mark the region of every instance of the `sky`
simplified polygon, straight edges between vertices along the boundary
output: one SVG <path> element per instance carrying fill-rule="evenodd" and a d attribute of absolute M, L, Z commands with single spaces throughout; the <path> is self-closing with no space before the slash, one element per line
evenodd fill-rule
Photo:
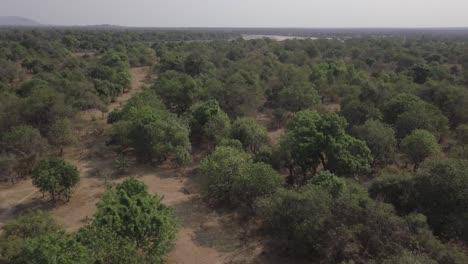
<path fill-rule="evenodd" d="M 325 27 L 468 27 L 468 0 L 127 0 L 0 0 L 0 16 L 21 16 L 35 20 L 43 24 L 56 25 L 84 25 L 107 24 L 126 26 L 151 27 L 302 27 L 306 28 Z"/>

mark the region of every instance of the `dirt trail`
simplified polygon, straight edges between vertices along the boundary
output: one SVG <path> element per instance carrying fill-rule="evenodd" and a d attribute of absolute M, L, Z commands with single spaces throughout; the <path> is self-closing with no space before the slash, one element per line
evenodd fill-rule
<path fill-rule="evenodd" d="M 208 207 L 200 199 L 195 177 L 191 172 L 193 168 L 182 171 L 165 164 L 158 167 L 134 166 L 126 176 L 137 177 L 148 185 L 150 191 L 164 196 L 164 202 L 174 207 L 181 226 L 177 238 L 174 250 L 167 256 L 167 263 L 174 264 L 259 263 L 274 263 L 271 261 L 265 261 L 262 256 L 263 248 L 260 242 L 252 238 L 246 244 L 246 231 L 231 215 L 224 213 L 218 213 Z M 102 151 L 104 147 L 105 131 L 110 128 L 106 122 L 108 114 L 95 110 L 81 112 L 76 121 L 76 132 L 78 143 L 64 150 L 64 158 L 69 162 L 77 166 L 81 174 L 81 180 L 68 203 L 52 206 L 45 203 L 40 194 L 35 192 L 30 179 L 8 188 L 0 188 L 0 222 L 13 218 L 15 213 L 25 208 L 38 208 L 49 209 L 54 219 L 68 231 L 75 231 L 89 222 L 96 211 L 96 203 L 109 186 L 124 179 L 114 180 L 106 176 L 111 174 L 113 157 L 111 151 Z M 109 107 L 109 112 L 124 105 L 130 98 L 141 91 L 149 68 L 131 68 L 133 82 L 131 90 L 118 98 Z"/>

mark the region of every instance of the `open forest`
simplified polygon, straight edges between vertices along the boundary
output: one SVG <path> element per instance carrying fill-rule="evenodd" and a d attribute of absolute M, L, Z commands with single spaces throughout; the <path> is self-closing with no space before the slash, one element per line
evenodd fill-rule
<path fill-rule="evenodd" d="M 461 30 L 387 30 L 380 35 L 370 30 L 335 30 L 330 33 L 320 30 L 254 29 L 201 29 L 183 30 L 66 28 L 0 29 L 0 263 L 23 264 L 133 264 L 278 263 L 468 264 L 468 32 Z M 242 34 L 289 35 L 283 42 L 265 37 L 244 40 Z"/>

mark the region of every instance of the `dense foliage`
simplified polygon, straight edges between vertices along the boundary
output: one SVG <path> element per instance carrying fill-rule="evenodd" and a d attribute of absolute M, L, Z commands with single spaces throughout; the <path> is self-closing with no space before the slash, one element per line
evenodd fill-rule
<path fill-rule="evenodd" d="M 468 239 L 468 163 L 468 41 L 464 34 L 423 30 L 403 32 L 386 30 L 386 37 L 360 30 L 345 32 L 334 30 L 334 38 L 275 41 L 268 39 L 244 40 L 238 37 L 242 30 L 163 30 L 1 29 L 0 37 L 0 180 L 12 183 L 32 173 L 35 185 L 53 197 L 68 197 L 77 180 L 76 173 L 67 163 L 46 157 L 76 142 L 73 119 L 78 111 L 90 109 L 106 110 L 107 105 L 131 86 L 130 66 L 150 66 L 158 78 L 121 108 L 109 114 L 111 129 L 107 143 L 121 155 L 115 162 L 117 171 L 127 171 L 129 151 L 141 162 L 159 165 L 167 161 L 178 166 L 193 164 L 202 179 L 202 194 L 210 204 L 241 211 L 278 243 L 278 253 L 294 254 L 314 263 L 467 263 L 466 246 Z M 161 263 L 163 255 L 171 249 L 177 228 L 172 209 L 161 203 L 161 197 L 150 195 L 143 184 L 135 180 L 127 180 L 103 196 L 93 222 L 75 234 L 65 234 L 43 213 L 27 215 L 6 226 L 0 240 L 1 255 L 17 263 Z M 289 29 L 288 34 L 326 36 L 322 31 Z M 264 29 L 264 33 L 280 33 L 286 30 Z"/>

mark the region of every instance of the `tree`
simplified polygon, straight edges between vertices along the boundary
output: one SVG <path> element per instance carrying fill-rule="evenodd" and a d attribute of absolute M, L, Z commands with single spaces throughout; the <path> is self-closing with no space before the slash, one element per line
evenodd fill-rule
<path fill-rule="evenodd" d="M 4 82 L 9 83 L 13 81 L 18 75 L 18 69 L 14 62 L 6 60 L 0 58 L 0 82 Z"/>
<path fill-rule="evenodd" d="M 377 120 L 368 120 L 362 125 L 353 127 L 352 132 L 353 135 L 362 140 L 364 140 L 371 151 L 373 158 L 372 164 L 374 165 L 378 162 L 383 164 L 387 164 L 391 163 L 394 159 L 395 154 L 396 150 L 396 144 L 395 131 L 389 126 Z"/>
<path fill-rule="evenodd" d="M 0 181 L 3 182 L 7 182 L 14 183 L 16 179 L 15 170 L 18 166 L 19 161 L 17 159 L 15 155 L 9 154 L 1 154 L 0 157 Z"/>
<path fill-rule="evenodd" d="M 69 120 L 70 119 L 65 118 L 64 119 L 58 120 L 57 120 L 49 127 L 48 132 L 48 139 L 50 144 L 52 145 L 60 148 L 60 155 L 64 154 L 63 153 L 63 147 L 70 144 L 74 142 L 74 137 L 71 124 Z"/>
<path fill-rule="evenodd" d="M 54 121 L 59 120 L 65 117 L 70 117 L 72 110 L 70 105 L 65 102 L 65 95 L 50 88 L 45 88 L 41 89 L 32 90 L 31 96 L 28 96 L 23 106 L 22 113 L 23 119 L 32 126 L 38 129 L 45 135 L 47 134 L 47 130 Z"/>
<path fill-rule="evenodd" d="M 280 150 L 284 153 L 281 155 L 285 159 L 285 163 L 290 171 L 290 177 L 296 178 L 295 168 L 299 168 L 303 178 L 302 183 L 306 183 L 309 174 L 315 174 L 320 164 L 327 170 L 345 175 L 351 175 L 362 172 L 366 172 L 370 169 L 371 155 L 370 151 L 363 141 L 354 138 L 345 133 L 346 121 L 342 118 L 335 114 L 326 114 L 322 116 L 316 112 L 306 110 L 297 113 L 289 123 L 287 129 L 286 133 L 282 138 L 280 144 Z M 298 179 L 289 181 L 295 183 Z"/>
<path fill-rule="evenodd" d="M 267 134 L 267 130 L 262 126 L 257 124 L 255 120 L 252 118 L 243 117 L 245 118 L 239 118 L 233 123 L 231 131 L 232 138 L 239 140 L 243 144 L 244 148 L 254 154 L 257 154 L 262 146 L 269 144 L 269 139 Z"/>
<path fill-rule="evenodd" d="M 373 198 L 380 201 L 391 204 L 401 213 L 404 214 L 408 213 L 414 210 L 416 201 L 415 203 L 416 196 L 414 192 L 414 177 L 410 174 L 394 172 L 384 172 L 373 180 L 369 188 L 369 195 Z"/>
<path fill-rule="evenodd" d="M 189 130 L 187 126 L 174 115 L 163 110 L 159 110 L 148 106 L 142 106 L 140 107 L 132 107 L 122 120 L 113 124 L 113 139 L 122 146 L 129 145 L 134 148 L 138 157 L 144 161 L 160 163 L 170 158 L 174 158 L 174 154 L 188 156 L 191 149 L 189 138 Z M 183 154 L 182 150 L 188 153 Z"/>
<path fill-rule="evenodd" d="M 404 138 L 401 143 L 401 150 L 414 165 L 413 169 L 416 171 L 421 163 L 428 157 L 436 155 L 441 152 L 440 146 L 438 144 L 436 139 L 430 132 L 423 130 L 414 130 L 411 134 Z"/>
<path fill-rule="evenodd" d="M 12 128 L 4 134 L 1 140 L 1 148 L 7 155 L 3 157 L 13 162 L 9 164 L 9 168 L 13 171 L 15 171 L 18 176 L 21 176 L 29 174 L 38 161 L 46 152 L 48 148 L 47 141 L 43 138 L 38 130 L 30 126 L 25 125 L 21 125 Z M 13 173 L 10 177 L 10 180 L 14 182 Z M 11 166 L 16 163 L 17 166 Z"/>
<path fill-rule="evenodd" d="M 200 164 L 201 175 L 203 175 L 203 194 L 209 201 L 222 204 L 223 203 L 230 204 L 230 191 L 235 177 L 240 177 L 244 166 L 252 160 L 249 155 L 241 150 L 230 147 L 217 147 L 213 153 L 202 161 Z"/>
<path fill-rule="evenodd" d="M 440 138 L 448 129 L 448 120 L 441 112 L 438 108 L 432 105 L 426 103 L 422 103 L 413 106 L 398 116 L 396 121 L 395 126 L 397 132 L 398 138 L 403 138 L 409 134 L 416 129 L 423 129 L 428 131 L 436 135 Z"/>
<path fill-rule="evenodd" d="M 468 162 L 465 160 L 438 159 L 440 160 L 428 160 L 423 163 L 417 173 L 415 179 L 413 192 L 417 193 L 417 210 L 427 216 L 429 224 L 433 229 L 436 234 L 441 235 L 447 238 L 460 239 L 468 242 Z"/>
<path fill-rule="evenodd" d="M 379 109 L 376 108 L 373 104 L 366 102 L 362 102 L 358 100 L 354 100 L 345 103 L 342 108 L 341 113 L 346 119 L 350 125 L 362 125 L 368 120 L 372 119 L 377 120 L 382 120 L 382 114 Z"/>
<path fill-rule="evenodd" d="M 207 64 L 206 58 L 205 58 L 199 53 L 192 53 L 185 59 L 184 68 L 186 73 L 192 76 L 196 76 L 201 74 L 202 72 L 206 70 Z"/>
<path fill-rule="evenodd" d="M 322 246 L 317 243 L 325 239 L 320 237 L 326 229 L 327 221 L 331 216 L 332 212 L 331 210 L 333 201 L 332 196 L 325 191 L 318 187 L 311 187 L 298 192 L 293 190 L 281 189 L 276 193 L 259 200 L 257 203 L 259 214 L 265 221 L 268 230 L 275 231 L 271 233 L 280 240 L 287 239 L 290 243 L 289 250 L 293 250 L 297 254 L 302 254 L 317 255 L 319 250 Z"/>
<path fill-rule="evenodd" d="M 437 264 L 438 262 L 427 255 L 423 253 L 413 252 L 407 251 L 403 251 L 400 255 L 387 258 L 383 260 L 382 264 Z"/>
<path fill-rule="evenodd" d="M 452 128 L 464 123 L 468 122 L 468 90 L 465 88 L 466 87 L 434 83 L 436 84 L 432 83 L 421 91 L 421 97 L 437 106 L 449 119 L 451 127 Z"/>
<path fill-rule="evenodd" d="M 232 118 L 239 116 L 254 114 L 263 102 L 263 91 L 260 85 L 258 76 L 250 72 L 246 72 L 245 70 L 240 71 L 236 70 L 235 72 L 228 73 L 228 78 L 224 81 L 224 85 L 217 89 L 223 88 L 216 92 L 215 95 L 223 110 Z"/>
<path fill-rule="evenodd" d="M 431 77 L 431 71 L 428 65 L 422 64 L 418 64 L 420 65 L 416 65 L 411 68 L 411 74 L 415 83 L 422 84 L 426 82 L 429 77 Z"/>
<path fill-rule="evenodd" d="M 395 124 L 397 120 L 399 115 L 411 109 L 414 105 L 421 104 L 422 100 L 416 96 L 410 94 L 402 93 L 394 97 L 387 103 L 383 107 L 384 121 L 389 124 Z"/>
<path fill-rule="evenodd" d="M 312 108 L 316 106 L 320 103 L 320 97 L 317 92 L 313 86 L 310 82 L 296 82 L 292 84 L 283 88 L 279 93 L 279 106 L 289 111 L 295 112 L 306 109 Z"/>
<path fill-rule="evenodd" d="M 92 262 L 92 258 L 86 248 L 77 242 L 73 236 L 64 232 L 56 232 L 58 233 L 53 233 L 27 240 L 20 254 L 12 260 L 12 264 L 40 264 L 45 263 L 56 264 L 60 264 L 64 263 L 69 264 L 87 264 Z"/>
<path fill-rule="evenodd" d="M 231 124 L 229 118 L 225 112 L 221 110 L 217 101 L 215 100 L 209 100 L 204 102 L 194 105 L 191 110 L 192 114 L 192 125 L 191 130 L 192 136 L 202 134 L 206 136 L 211 140 L 216 142 L 230 135 Z"/>
<path fill-rule="evenodd" d="M 457 144 L 453 146 L 452 147 L 449 154 L 457 158 L 464 159 L 468 159 L 468 125 L 461 125 L 457 127 L 455 131 L 455 135 L 457 140 Z"/>
<path fill-rule="evenodd" d="M 41 211 L 27 211 L 19 216 L 18 218 L 13 221 L 7 223 L 2 227 L 3 231 L 0 235 L 0 255 L 10 260 L 18 258 L 22 252 L 27 240 L 35 238 L 60 231 L 60 229 L 48 213 Z"/>
<path fill-rule="evenodd" d="M 234 176 L 232 186 L 230 190 L 230 199 L 233 205 L 240 207 L 246 207 L 253 211 L 254 202 L 257 198 L 275 193 L 282 184 L 282 178 L 270 165 L 263 163 L 250 163 L 243 167 L 239 175 Z"/>
<path fill-rule="evenodd" d="M 74 166 L 67 163 L 61 159 L 49 159 L 40 161 L 34 169 L 32 173 L 33 185 L 38 188 L 43 193 L 48 193 L 53 200 L 64 198 L 69 201 L 72 189 L 74 187 L 78 184 L 80 177 L 78 169 Z"/>
<path fill-rule="evenodd" d="M 105 227 L 98 227 L 94 225 L 90 225 L 82 228 L 76 233 L 76 240 L 90 252 L 94 263 L 131 264 L 145 263 L 143 258 L 139 253 L 135 243 L 129 239 L 118 235 L 112 230 Z"/>
<path fill-rule="evenodd" d="M 44 153 L 47 149 L 48 145 L 44 138 L 43 138 L 38 130 L 30 126 L 25 125 L 21 125 L 12 128 L 3 135 L 2 140 L 2 149 L 8 152 L 13 153 L 19 155 L 23 157 L 35 156 L 39 156 Z"/>
<path fill-rule="evenodd" d="M 191 76 L 181 73 L 173 71 L 167 71 L 160 76 L 156 82 L 152 87 L 158 95 L 160 95 L 168 109 L 178 114 L 181 114 L 189 109 L 196 100 L 199 92 L 199 88 Z"/>
<path fill-rule="evenodd" d="M 162 203 L 162 197 L 155 195 L 151 195 L 147 190 L 147 186 L 142 182 L 135 179 L 127 179 L 111 191 L 106 193 L 98 204 L 94 222 L 91 224 L 101 228 L 106 228 L 116 233 L 119 237 L 126 238 L 136 243 L 137 247 L 141 249 L 144 253 L 144 258 L 153 263 L 162 263 L 162 256 L 169 252 L 172 248 L 174 243 L 177 230 L 177 225 L 172 208 Z"/>
<path fill-rule="evenodd" d="M 311 258 L 319 262 L 326 262 L 339 263 L 343 262 L 368 263 L 379 263 L 382 259 L 399 254 L 405 250 L 427 252 L 427 257 L 440 263 L 462 263 L 467 260 L 460 248 L 446 246 L 436 239 L 428 228 L 423 216 L 413 214 L 403 218 L 398 216 L 393 210 L 392 206 L 370 199 L 362 187 L 350 181 L 344 181 L 329 172 L 322 172 L 315 177 L 306 185 L 296 190 L 292 189 L 282 189 L 257 201 L 257 212 L 272 235 L 277 238 L 281 246 L 291 252 Z"/>

